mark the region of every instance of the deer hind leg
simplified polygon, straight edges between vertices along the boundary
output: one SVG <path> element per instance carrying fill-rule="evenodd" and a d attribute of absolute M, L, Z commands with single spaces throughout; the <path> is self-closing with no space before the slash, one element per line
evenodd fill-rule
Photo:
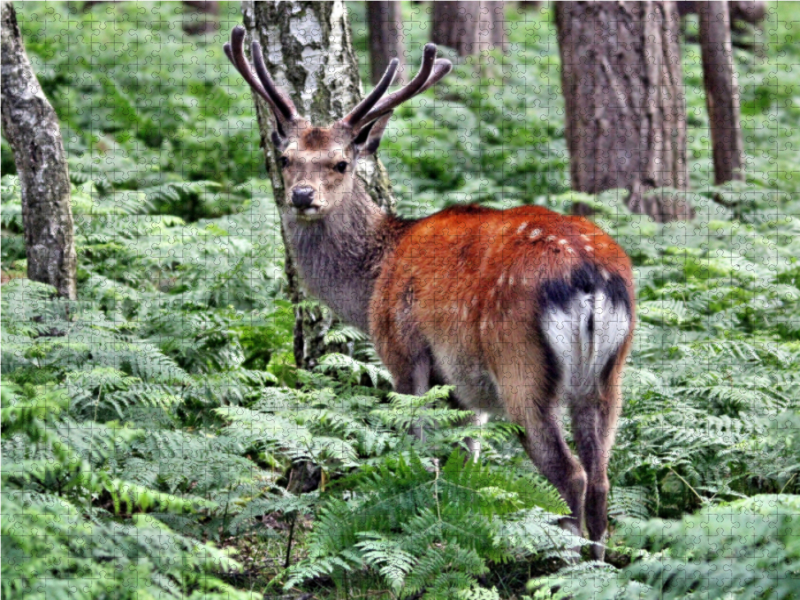
<path fill-rule="evenodd" d="M 611 450 L 615 437 L 618 418 L 621 410 L 621 369 L 615 367 L 608 382 L 603 388 L 603 393 L 576 398 L 572 402 L 572 421 L 573 435 L 579 456 L 587 475 L 587 487 L 585 511 L 586 524 L 590 541 L 598 542 L 591 547 L 592 558 L 603 561 L 608 521 L 607 517 L 609 486 L 607 471 Z"/>
<path fill-rule="evenodd" d="M 557 395 L 554 390 L 549 392 L 546 385 L 527 385 L 501 386 L 501 392 L 509 413 L 515 423 L 523 427 L 525 432 L 520 435 L 523 447 L 540 473 L 554 485 L 567 503 L 571 511 L 571 516 L 560 519 L 559 524 L 577 535 L 582 535 L 582 525 L 587 479 L 585 471 L 579 461 L 574 457 L 565 441 L 559 421 Z"/>

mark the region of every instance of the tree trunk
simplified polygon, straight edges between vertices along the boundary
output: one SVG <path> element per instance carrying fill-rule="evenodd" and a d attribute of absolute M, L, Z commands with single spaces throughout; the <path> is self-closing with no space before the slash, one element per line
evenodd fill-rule
<path fill-rule="evenodd" d="M 736 22 L 745 22 L 755 26 L 764 19 L 766 15 L 766 3 L 762 0 L 734 0 L 726 2 L 730 18 L 730 23 L 735 25 Z M 693 0 L 683 0 L 676 3 L 678 7 L 678 11 L 681 16 L 698 13 L 698 2 Z"/>
<path fill-rule="evenodd" d="M 401 3 L 397 0 L 367 2 L 367 16 L 369 32 L 369 42 L 371 77 L 372 84 L 377 84 L 388 66 L 391 59 L 396 57 L 400 59 L 400 66 L 394 81 L 398 86 L 407 83 L 409 69 L 405 53 L 404 35 L 401 10 Z"/>
<path fill-rule="evenodd" d="M 728 3 L 731 23 L 735 25 L 738 22 L 744 22 L 755 25 L 763 21 L 766 15 L 766 4 L 763 0 L 753 1 L 747 1 L 733 0 Z"/>
<path fill-rule="evenodd" d="M 559 46 L 562 63 L 562 86 L 565 99 L 566 135 L 569 152 L 572 188 L 578 191 L 596 193 L 615 188 L 629 189 L 628 206 L 635 212 L 648 214 L 660 222 L 691 217 L 691 209 L 668 194 L 658 198 L 645 194 L 650 189 L 664 187 L 686 189 L 688 183 L 686 155 L 686 125 L 679 43 L 679 19 L 674 2 L 560 2 L 555 4 Z"/>
<path fill-rule="evenodd" d="M 220 7 L 218 0 L 183 0 L 184 9 L 189 8 L 193 9 L 190 13 L 186 15 L 183 25 L 184 31 L 189 35 L 199 35 L 214 32 L 219 29 Z"/>
<path fill-rule="evenodd" d="M 743 180 L 744 155 L 743 142 L 740 121 L 740 101 L 736 70 L 733 64 L 729 10 L 726 2 L 713 2 L 699 1 L 697 5 L 699 17 L 699 34 L 703 66 L 704 80 L 712 143 L 715 184 L 719 185 L 731 180 Z"/>
<path fill-rule="evenodd" d="M 456 50 L 459 56 L 465 56 L 477 54 L 481 51 L 481 21 L 487 22 L 481 12 L 486 9 L 486 2 L 450 1 L 439 1 L 433 2 L 432 21 L 432 41 L 437 44 L 447 46 Z M 484 30 L 488 29 L 484 26 Z"/>
<path fill-rule="evenodd" d="M 508 52 L 509 46 L 506 26 L 505 9 L 506 2 L 502 1 L 488 1 L 483 3 L 485 6 L 483 13 L 485 16 L 485 21 L 489 30 L 489 45 L 488 49 L 492 50 L 496 49 L 504 53 Z"/>
<path fill-rule="evenodd" d="M 3 133 L 12 148 L 21 188 L 22 212 L 26 249 L 28 278 L 54 286 L 60 296 L 73 300 L 77 298 L 76 283 L 76 257 L 70 201 L 70 183 L 66 158 L 57 116 L 44 94 L 27 58 L 12 3 L 4 0 L 2 4 L 2 119 Z"/>
<path fill-rule="evenodd" d="M 341 0 L 330 2 L 300 1 L 259 1 L 245 0 L 242 4 L 244 23 L 252 39 L 260 41 L 266 65 L 277 85 L 289 95 L 302 116 L 319 125 L 327 125 L 344 116 L 363 96 L 345 6 Z M 309 369 L 316 365 L 320 356 L 333 351 L 342 352 L 342 347 L 325 345 L 324 338 L 334 323 L 333 316 L 324 317 L 322 311 L 303 308 L 299 305 L 306 297 L 298 279 L 293 257 L 287 252 L 291 245 L 287 243 L 286 270 L 290 296 L 297 307 L 295 328 L 294 353 L 297 365 Z M 280 209 L 285 204 L 285 191 L 275 149 L 270 140 L 271 124 L 268 107 L 258 98 L 256 106 L 262 145 L 266 156 L 266 166 L 273 186 L 274 198 Z M 388 175 L 380 162 L 373 158 L 359 160 L 359 173 L 370 195 L 376 203 L 390 211 L 395 209 Z"/>

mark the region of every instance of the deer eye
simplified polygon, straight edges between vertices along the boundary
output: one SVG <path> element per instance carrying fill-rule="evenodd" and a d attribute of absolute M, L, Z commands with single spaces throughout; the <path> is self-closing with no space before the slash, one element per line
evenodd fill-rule
<path fill-rule="evenodd" d="M 280 156 L 278 159 L 278 163 L 279 163 L 281 169 L 285 169 L 289 164 L 289 160 L 288 157 L 284 156 Z"/>
<path fill-rule="evenodd" d="M 345 172 L 347 168 L 348 164 L 346 161 L 342 161 L 338 163 L 334 166 L 335 170 L 340 173 L 345 173 Z"/>

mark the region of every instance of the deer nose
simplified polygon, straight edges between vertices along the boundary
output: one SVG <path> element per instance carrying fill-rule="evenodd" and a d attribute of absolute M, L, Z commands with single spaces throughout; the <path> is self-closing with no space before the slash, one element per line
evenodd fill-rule
<path fill-rule="evenodd" d="M 314 189 L 310 187 L 299 187 L 294 189 L 293 188 L 291 200 L 294 207 L 301 209 L 310 207 L 314 198 Z"/>

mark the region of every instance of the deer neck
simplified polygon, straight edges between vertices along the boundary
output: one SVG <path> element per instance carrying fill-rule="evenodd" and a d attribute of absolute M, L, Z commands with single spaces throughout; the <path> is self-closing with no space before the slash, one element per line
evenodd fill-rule
<path fill-rule="evenodd" d="M 331 308 L 340 318 L 365 332 L 369 332 L 369 304 L 382 262 L 396 247 L 403 221 L 388 214 L 370 199 L 360 180 L 356 179 L 351 197 L 321 220 L 309 222 L 299 221 L 291 210 L 284 213 L 284 226 L 291 246 L 290 251 L 297 267 L 304 288 Z"/>

